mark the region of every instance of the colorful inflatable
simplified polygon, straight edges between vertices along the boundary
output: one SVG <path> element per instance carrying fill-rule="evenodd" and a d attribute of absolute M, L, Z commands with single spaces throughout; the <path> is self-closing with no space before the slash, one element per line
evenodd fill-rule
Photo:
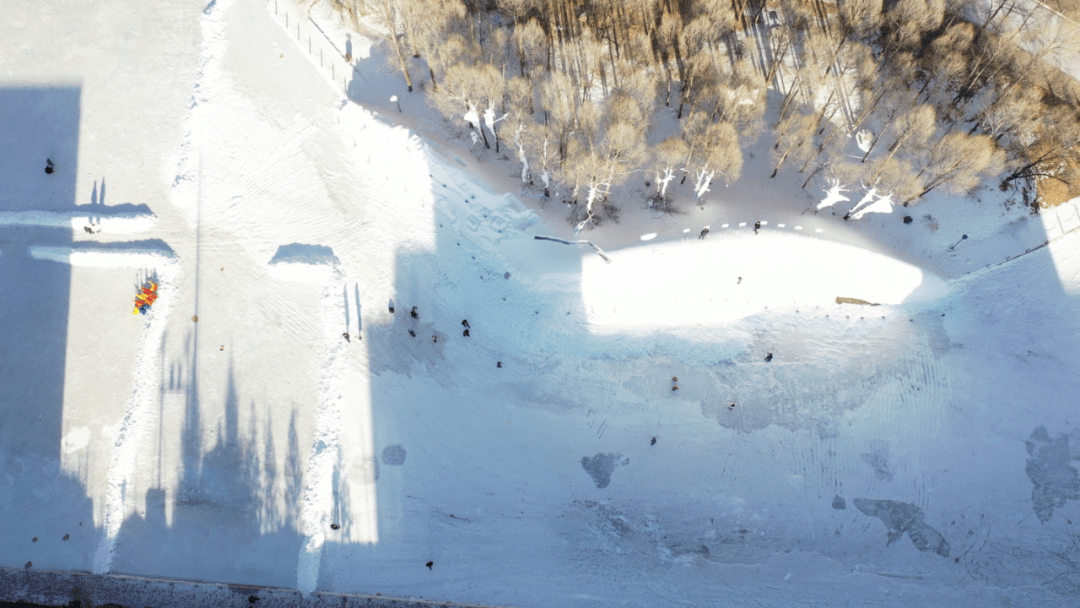
<path fill-rule="evenodd" d="M 147 314 L 152 304 L 156 301 L 157 295 L 157 289 L 158 285 L 154 282 L 150 282 L 148 287 L 142 287 L 140 295 L 139 293 L 135 300 L 133 314 Z"/>

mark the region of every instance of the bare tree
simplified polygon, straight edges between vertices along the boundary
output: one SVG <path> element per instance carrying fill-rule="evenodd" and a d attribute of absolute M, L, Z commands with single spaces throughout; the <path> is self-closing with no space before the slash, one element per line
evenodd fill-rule
<path fill-rule="evenodd" d="M 940 186 L 955 194 L 966 194 L 979 184 L 983 178 L 997 174 L 1003 167 L 1003 154 L 991 138 L 983 135 L 970 136 L 966 134 L 953 132 L 946 135 L 940 139 L 931 147 L 928 162 L 916 177 L 929 176 L 917 198 L 921 197 Z"/>
<path fill-rule="evenodd" d="M 650 200 L 649 206 L 664 209 L 670 209 L 670 202 L 666 194 L 666 190 L 675 176 L 678 166 L 684 162 L 689 155 L 689 148 L 681 138 L 671 137 L 662 142 L 652 150 L 653 158 L 653 166 L 657 192 Z"/>
<path fill-rule="evenodd" d="M 398 60 L 398 67 L 404 76 L 409 92 L 413 90 L 412 82 L 402 42 L 401 12 L 399 0 L 369 0 L 369 6 L 373 9 L 373 14 L 381 26 L 385 29 L 387 38 Z"/>
<path fill-rule="evenodd" d="M 773 150 L 773 155 L 777 162 L 769 178 L 774 178 L 781 166 L 791 154 L 796 161 L 809 159 L 813 152 L 813 144 L 812 139 L 818 123 L 814 115 L 798 112 L 794 112 L 780 121 L 775 130 L 777 140 Z"/>
<path fill-rule="evenodd" d="M 1002 181 L 1004 185 L 1018 179 L 1037 178 L 1053 178 L 1065 181 L 1059 174 L 1066 162 L 1080 163 L 1080 116 L 1075 108 L 1063 105 L 1055 108 L 1047 113 L 1037 139 L 1032 145 L 1025 163 L 1021 160 L 1016 161 L 1016 165 L 1010 167 L 1011 173 Z"/>
<path fill-rule="evenodd" d="M 575 230 L 579 231 L 587 226 L 595 224 L 597 220 L 596 211 L 597 204 L 606 202 L 611 187 L 624 179 L 629 172 L 644 159 L 644 133 L 640 125 L 624 121 L 614 115 L 613 120 L 604 130 L 603 136 L 597 143 L 580 137 L 571 140 L 567 161 L 564 165 L 564 172 L 570 179 L 576 200 L 579 187 L 586 187 L 586 203 L 583 216 L 576 224 Z"/>
<path fill-rule="evenodd" d="M 937 124 L 936 115 L 932 106 L 923 104 L 910 111 L 901 113 L 895 123 L 894 129 L 895 137 L 888 154 L 877 166 L 871 176 L 869 181 L 873 183 L 881 176 L 881 172 L 890 167 L 890 160 L 900 151 L 908 146 L 917 147 L 923 146 L 935 132 Z"/>

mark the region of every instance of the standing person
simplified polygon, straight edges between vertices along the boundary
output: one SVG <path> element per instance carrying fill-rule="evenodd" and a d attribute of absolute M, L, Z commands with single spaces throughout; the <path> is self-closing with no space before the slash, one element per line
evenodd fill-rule
<path fill-rule="evenodd" d="M 47 158 L 47 165 L 45 169 L 45 173 L 50 174 L 54 173 L 55 170 L 55 166 L 53 162 L 50 158 Z"/>
<path fill-rule="evenodd" d="M 698 238 L 700 239 L 704 239 L 706 237 L 710 230 L 708 226 L 707 226 L 702 229 Z"/>
<path fill-rule="evenodd" d="M 463 319 L 461 323 L 461 325 L 467 329 L 470 328 L 470 325 L 467 319 Z"/>
<path fill-rule="evenodd" d="M 761 227 L 761 223 L 762 222 L 758 221 L 754 223 L 754 233 L 757 234 Z"/>

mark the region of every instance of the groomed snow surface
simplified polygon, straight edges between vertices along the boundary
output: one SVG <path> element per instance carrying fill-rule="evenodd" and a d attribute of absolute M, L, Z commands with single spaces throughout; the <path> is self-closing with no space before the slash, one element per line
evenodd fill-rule
<path fill-rule="evenodd" d="M 0 11 L 0 332 L 0 566 L 134 575 L 353 594 L 522 607 L 794 605 L 971 606 L 1071 606 L 1080 601 L 1080 430 L 1076 407 L 1080 386 L 1080 231 L 1074 203 L 1036 217 L 989 187 L 968 199 L 932 198 L 908 210 L 860 193 L 800 193 L 801 175 L 768 180 L 768 143 L 761 146 L 740 182 L 678 215 L 657 215 L 630 201 L 621 220 L 576 237 L 564 220 L 566 209 L 514 184 L 521 167 L 457 141 L 384 61 L 385 47 L 280 0 L 217 0 L 204 6 L 163 2 L 5 2 Z M 130 314 L 136 289 L 152 279 L 161 294 L 148 316 Z M 589 240 L 604 251 L 547 241 L 534 236 Z M 350 67 L 337 52 L 348 46 L 358 60 Z"/>

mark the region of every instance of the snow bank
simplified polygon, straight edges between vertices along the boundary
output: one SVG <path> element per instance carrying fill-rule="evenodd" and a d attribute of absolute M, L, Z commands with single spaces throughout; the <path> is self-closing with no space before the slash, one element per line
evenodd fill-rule
<path fill-rule="evenodd" d="M 78 210 L 64 212 L 34 211 L 0 212 L 0 226 L 9 225 L 19 225 L 70 228 L 75 231 L 82 231 L 86 226 L 116 234 L 134 233 L 153 228 L 157 218 L 150 212 L 120 212 L 100 214 L 86 212 Z"/>
<path fill-rule="evenodd" d="M 79 248 L 48 246 L 30 246 L 31 257 L 38 259 L 70 264 L 76 266 L 105 268 L 122 267 L 167 267 L 174 263 L 174 257 L 169 250 L 133 249 Z"/>

